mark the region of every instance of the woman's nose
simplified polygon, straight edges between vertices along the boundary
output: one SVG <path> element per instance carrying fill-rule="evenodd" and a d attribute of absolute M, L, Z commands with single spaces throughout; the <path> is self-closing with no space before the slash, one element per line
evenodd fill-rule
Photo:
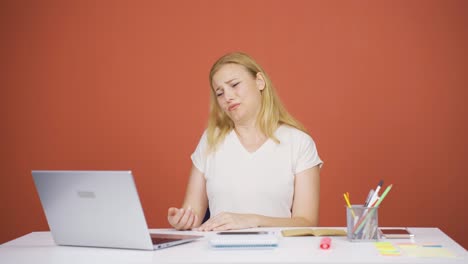
<path fill-rule="evenodd" d="M 226 101 L 230 101 L 234 98 L 234 94 L 232 90 L 230 89 L 225 89 L 225 91 L 224 92 Z"/>

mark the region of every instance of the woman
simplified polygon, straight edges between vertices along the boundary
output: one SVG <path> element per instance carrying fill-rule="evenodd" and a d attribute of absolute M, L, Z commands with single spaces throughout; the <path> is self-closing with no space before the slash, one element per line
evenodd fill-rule
<path fill-rule="evenodd" d="M 318 226 L 319 192 L 319 173 L 322 162 L 319 157 L 313 140 L 305 131 L 302 125 L 286 111 L 276 94 L 269 78 L 265 72 L 251 57 L 244 53 L 236 52 L 225 55 L 217 60 L 210 71 L 211 105 L 208 127 L 191 157 L 193 164 L 183 205 L 180 209 L 172 207 L 168 209 L 168 221 L 175 229 L 182 230 L 196 228 L 200 231 L 212 231 L 262 227 L 285 226 Z M 212 217 L 203 224 L 202 219 L 209 205 Z"/>

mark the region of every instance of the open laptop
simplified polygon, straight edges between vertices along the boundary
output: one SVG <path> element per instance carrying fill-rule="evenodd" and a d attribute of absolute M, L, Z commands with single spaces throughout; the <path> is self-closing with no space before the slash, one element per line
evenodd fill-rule
<path fill-rule="evenodd" d="M 204 236 L 167 234 L 150 234 L 131 171 L 32 171 L 32 175 L 55 243 L 59 245 L 120 248 L 148 250 L 159 249 L 193 241 Z"/>

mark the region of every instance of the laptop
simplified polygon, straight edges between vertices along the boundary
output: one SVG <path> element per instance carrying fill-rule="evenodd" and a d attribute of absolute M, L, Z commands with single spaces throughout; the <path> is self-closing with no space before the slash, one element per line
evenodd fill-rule
<path fill-rule="evenodd" d="M 34 181 L 53 239 L 57 245 L 114 248 L 149 250 L 160 249 L 193 241 L 204 236 L 177 234 L 150 234 L 131 171 L 31 171 Z"/>

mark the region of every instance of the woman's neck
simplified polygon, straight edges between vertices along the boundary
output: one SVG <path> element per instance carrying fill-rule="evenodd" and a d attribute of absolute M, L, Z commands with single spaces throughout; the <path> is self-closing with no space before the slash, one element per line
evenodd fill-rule
<path fill-rule="evenodd" d="M 235 125 L 234 129 L 237 134 L 241 136 L 251 137 L 251 136 L 259 134 L 263 134 L 256 124 L 250 124 L 248 125 Z"/>
<path fill-rule="evenodd" d="M 260 130 L 258 126 L 254 125 L 244 125 L 240 126 L 236 125 L 234 129 L 239 139 L 239 140 L 242 144 L 249 152 L 253 152 L 255 151 L 266 142 L 267 138 L 267 136 Z"/>

